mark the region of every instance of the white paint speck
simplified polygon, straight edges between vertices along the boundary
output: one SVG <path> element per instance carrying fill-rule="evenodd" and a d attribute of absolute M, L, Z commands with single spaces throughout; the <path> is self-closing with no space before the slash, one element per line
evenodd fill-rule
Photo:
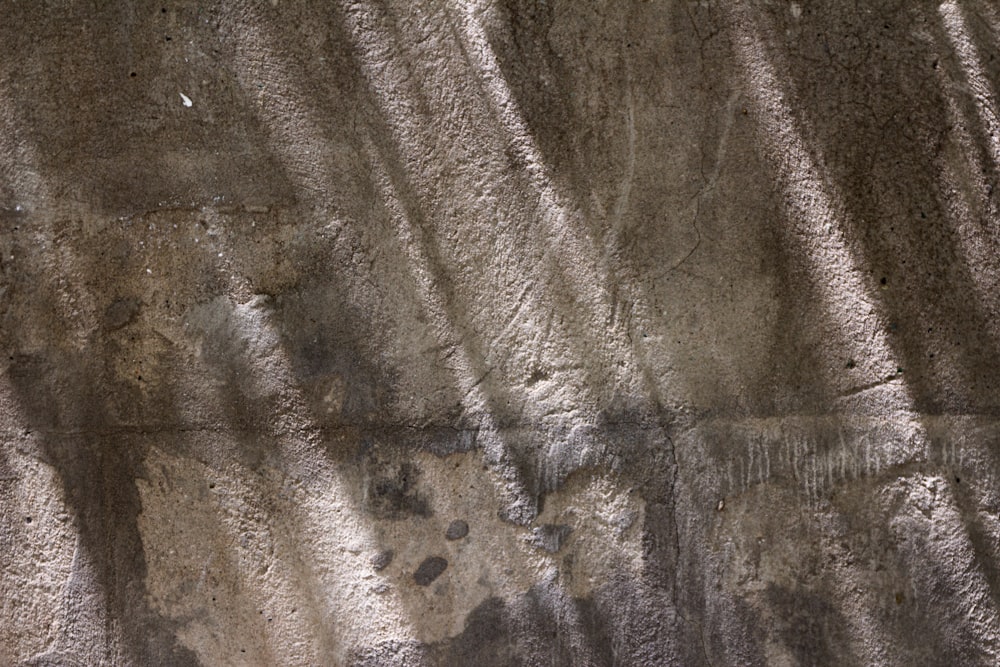
<path fill-rule="evenodd" d="M 151 275 L 152 273 L 151 269 L 147 268 L 146 271 L 146 273 Z"/>
<path fill-rule="evenodd" d="M 192 107 L 193 105 L 193 101 L 187 96 L 183 93 L 179 93 L 182 100 L 183 105 L 186 107 Z"/>

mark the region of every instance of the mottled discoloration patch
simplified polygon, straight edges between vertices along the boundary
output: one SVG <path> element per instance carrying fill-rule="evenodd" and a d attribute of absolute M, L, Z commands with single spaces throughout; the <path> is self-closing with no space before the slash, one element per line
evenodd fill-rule
<path fill-rule="evenodd" d="M 425 498 L 416 491 L 417 478 L 420 474 L 420 469 L 411 463 L 405 462 L 396 465 L 378 465 L 366 481 L 365 495 L 367 509 L 373 514 L 381 518 L 397 518 L 409 515 L 427 517 L 432 514 L 432 510 Z"/>
<path fill-rule="evenodd" d="M 530 541 L 532 545 L 549 553 L 557 553 L 561 548 L 572 532 L 572 528 L 567 525 L 545 524 L 544 525 L 533 528 Z"/>

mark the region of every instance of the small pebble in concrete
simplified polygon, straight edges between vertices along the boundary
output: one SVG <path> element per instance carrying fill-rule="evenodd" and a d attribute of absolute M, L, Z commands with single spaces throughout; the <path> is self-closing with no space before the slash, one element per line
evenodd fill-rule
<path fill-rule="evenodd" d="M 370 561 L 372 566 L 375 571 L 380 571 L 386 568 L 392 561 L 394 557 L 394 551 L 390 549 L 391 550 L 384 550 L 372 556 Z"/>
<path fill-rule="evenodd" d="M 433 556 L 425 559 L 420 565 L 413 575 L 413 578 L 416 584 L 422 586 L 427 586 L 440 576 L 446 570 L 448 563 L 444 558 L 437 556 Z"/>
<path fill-rule="evenodd" d="M 445 533 L 446 540 L 458 540 L 463 538 L 468 535 L 469 527 L 467 523 L 463 520 L 457 519 L 450 523 Z"/>

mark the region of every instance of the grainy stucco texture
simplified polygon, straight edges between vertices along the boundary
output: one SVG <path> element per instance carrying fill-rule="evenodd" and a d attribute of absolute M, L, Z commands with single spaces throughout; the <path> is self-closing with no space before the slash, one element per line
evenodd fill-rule
<path fill-rule="evenodd" d="M 1000 659 L 1000 200 L 1000 6 L 990 0 L 897 1 L 457 0 L 3 1 L 0 46 L 0 665 L 220 665 L 453 666 L 996 665 Z"/>

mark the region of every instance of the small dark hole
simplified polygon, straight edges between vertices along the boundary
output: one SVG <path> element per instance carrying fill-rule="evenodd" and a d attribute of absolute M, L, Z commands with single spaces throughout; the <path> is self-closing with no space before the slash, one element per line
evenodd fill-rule
<path fill-rule="evenodd" d="M 214 489 L 215 487 L 215 483 L 209 483 L 209 485 L 208 485 L 210 489 Z"/>
<path fill-rule="evenodd" d="M 30 517 L 26 517 L 25 522 L 28 524 L 32 523 L 32 517 L 28 516 Z"/>
<path fill-rule="evenodd" d="M 957 477 L 956 475 L 955 480 L 957 484 L 960 484 L 961 482 L 960 477 Z"/>
<path fill-rule="evenodd" d="M 886 277 L 882 277 L 880 280 L 880 284 L 885 285 L 887 284 L 887 279 Z"/>
<path fill-rule="evenodd" d="M 166 36 L 165 39 L 166 41 L 170 41 L 173 39 L 169 36 Z"/>
<path fill-rule="evenodd" d="M 216 596 L 215 598 L 214 595 L 211 599 L 214 603 L 216 600 Z"/>
<path fill-rule="evenodd" d="M 137 76 L 137 73 L 133 71 L 131 71 L 129 76 L 134 78 L 135 77 Z"/>
<path fill-rule="evenodd" d="M 143 379 L 141 375 L 138 375 L 137 378 L 139 381 L 143 381 L 141 380 Z"/>
<path fill-rule="evenodd" d="M 165 8 L 161 8 L 161 13 L 167 13 L 167 9 L 164 7 Z"/>

